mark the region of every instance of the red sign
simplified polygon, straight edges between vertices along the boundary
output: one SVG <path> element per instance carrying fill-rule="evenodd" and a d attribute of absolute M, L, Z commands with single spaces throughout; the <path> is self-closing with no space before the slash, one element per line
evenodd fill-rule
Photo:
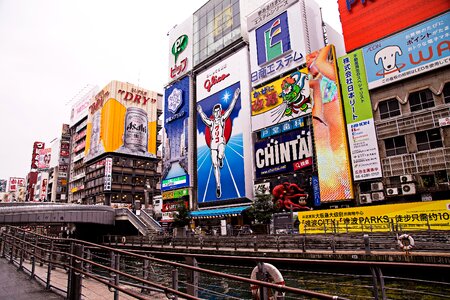
<path fill-rule="evenodd" d="M 45 143 L 41 142 L 34 142 L 33 149 L 31 165 L 31 169 L 36 169 L 38 168 L 39 158 L 38 150 L 43 149 L 44 149 L 45 145 Z"/>
<path fill-rule="evenodd" d="M 204 87 L 209 93 L 211 89 L 215 84 L 216 84 L 222 81 L 230 75 L 229 73 L 225 73 L 227 74 L 223 74 L 220 76 L 213 75 L 212 77 L 205 80 Z"/>
<path fill-rule="evenodd" d="M 389 0 L 373 0 L 369 1 L 357 0 L 338 0 L 339 10 L 342 26 L 346 51 L 349 52 L 407 28 L 447 11 L 449 8 L 449 4 L 448 0 L 436 0 L 432 1 L 414 0 L 399 0 L 395 1 Z"/>

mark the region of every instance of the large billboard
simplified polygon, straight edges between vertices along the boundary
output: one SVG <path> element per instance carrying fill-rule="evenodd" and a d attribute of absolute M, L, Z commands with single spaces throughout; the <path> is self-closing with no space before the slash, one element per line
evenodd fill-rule
<path fill-rule="evenodd" d="M 98 85 L 93 87 L 88 87 L 88 88 L 87 92 L 83 93 L 78 101 L 72 106 L 70 118 L 70 126 L 73 126 L 84 118 L 88 116 L 88 110 L 90 103 L 91 99 L 96 95 L 99 89 Z"/>
<path fill-rule="evenodd" d="M 328 232 L 344 233 L 349 232 L 391 232 L 391 226 L 398 224 L 405 230 L 411 231 L 438 230 L 450 230 L 450 200 L 444 200 L 440 201 L 420 202 L 359 207 L 314 211 L 304 212 L 298 213 L 298 218 L 300 222 L 299 228 L 299 232 L 312 234 L 323 233 L 326 227 Z"/>
<path fill-rule="evenodd" d="M 14 192 L 19 190 L 19 187 L 24 187 L 26 184 L 26 182 L 24 178 L 10 177 L 9 180 L 9 187 L 8 191 L 10 192 Z"/>
<path fill-rule="evenodd" d="M 162 100 L 162 96 L 156 93 L 128 83 L 124 83 L 117 81 L 112 81 L 97 94 L 90 104 L 87 128 L 85 155 L 85 161 L 89 161 L 106 152 L 115 152 L 144 157 L 156 157 L 157 121 L 157 110 L 158 102 Z"/>
<path fill-rule="evenodd" d="M 233 3 L 221 0 L 210 0 L 208 3 L 195 12 L 193 18 L 193 27 L 195 39 L 194 43 L 194 65 L 197 65 L 203 61 L 217 53 L 237 40 L 241 38 L 240 22 L 241 16 L 239 1 L 234 1 Z"/>
<path fill-rule="evenodd" d="M 31 169 L 34 170 L 38 169 L 39 159 L 40 159 L 39 150 L 44 149 L 45 145 L 45 143 L 36 141 L 33 145 L 32 159 L 31 162 Z"/>
<path fill-rule="evenodd" d="M 188 168 L 189 161 L 188 156 L 189 149 L 188 145 L 189 129 L 189 113 L 191 94 L 190 88 L 191 84 L 190 76 L 187 76 L 165 89 L 164 130 L 164 150 L 161 191 L 190 186 Z"/>
<path fill-rule="evenodd" d="M 339 73 L 339 79 L 341 84 L 344 108 L 353 170 L 353 180 L 362 180 L 382 177 L 382 172 L 380 159 L 370 97 L 368 89 L 362 52 L 360 49 L 338 59 Z"/>
<path fill-rule="evenodd" d="M 172 82 L 178 78 L 180 78 L 192 69 L 193 61 L 192 63 L 193 35 L 193 16 L 191 15 L 187 20 L 173 28 L 169 33 L 169 73 L 169 77 L 168 82 Z"/>
<path fill-rule="evenodd" d="M 320 202 L 328 202 L 353 199 L 354 195 L 350 165 L 346 132 L 346 126 L 344 120 L 344 112 L 342 107 L 339 87 L 337 75 L 337 70 L 334 46 L 329 45 L 321 49 L 312 53 L 307 55 L 307 64 L 310 75 L 310 79 L 309 83 L 312 90 L 314 105 L 312 109 L 314 137 L 317 158 L 318 174 L 320 185 Z"/>
<path fill-rule="evenodd" d="M 253 191 L 251 183 L 251 148 L 249 98 L 248 61 L 246 48 L 241 50 L 201 73 L 197 77 L 197 159 L 198 203 L 247 197 L 251 198 Z"/>
<path fill-rule="evenodd" d="M 415 0 L 398 0 L 394 1 L 388 0 L 367 1 L 361 0 L 338 0 L 340 17 L 347 52 L 354 50 L 380 39 L 395 33 L 431 18 L 448 10 L 449 6 L 448 0 L 435 0 L 431 1 Z"/>
<path fill-rule="evenodd" d="M 281 1 L 275 0 L 266 4 L 252 14 L 248 16 L 247 23 L 249 35 L 251 77 L 252 86 L 258 85 L 305 63 L 305 56 L 307 51 L 306 24 L 302 12 L 302 8 L 299 1 L 295 0 Z"/>
<path fill-rule="evenodd" d="M 6 190 L 7 184 L 7 180 L 1 179 L 0 180 L 0 192 L 4 192 L 8 191 Z"/>
<path fill-rule="evenodd" d="M 46 149 L 42 149 L 38 150 L 39 159 L 38 162 L 38 170 L 45 170 L 49 169 L 50 165 L 51 158 L 52 148 L 44 148 Z"/>
<path fill-rule="evenodd" d="M 294 119 L 307 114 L 311 113 L 312 105 L 310 95 L 310 90 L 307 69 L 300 71 L 295 71 L 288 75 L 283 77 L 252 91 L 251 98 L 252 130 L 254 131 Z"/>
<path fill-rule="evenodd" d="M 382 40 L 373 43 L 363 48 L 364 61 L 366 69 L 369 89 L 375 88 L 423 73 L 432 71 L 438 68 L 450 65 L 450 40 L 449 36 L 450 30 L 450 11 L 444 14 L 408 29 Z"/>
<path fill-rule="evenodd" d="M 283 173 L 289 173 L 303 169 L 312 165 L 312 160 L 313 148 L 311 135 L 309 127 L 304 127 L 276 136 L 271 137 L 255 143 L 254 149 L 255 151 L 255 177 L 258 179 L 262 177 Z"/>

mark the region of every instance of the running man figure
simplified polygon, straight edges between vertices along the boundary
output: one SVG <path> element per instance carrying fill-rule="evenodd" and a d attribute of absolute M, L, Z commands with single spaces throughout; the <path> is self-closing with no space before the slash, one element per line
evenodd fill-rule
<path fill-rule="evenodd" d="M 220 170 L 223 166 L 223 162 L 225 155 L 225 147 L 227 142 L 224 135 L 225 125 L 226 121 L 230 115 L 236 103 L 240 93 L 240 89 L 238 87 L 235 91 L 234 96 L 227 110 L 222 114 L 222 107 L 220 103 L 214 105 L 212 112 L 213 112 L 213 119 L 208 118 L 202 109 L 200 105 L 197 105 L 197 110 L 204 124 L 209 127 L 211 140 L 210 141 L 210 149 L 212 164 L 214 168 L 214 173 L 216 181 L 216 197 L 219 198 L 221 197 L 221 191 Z"/>

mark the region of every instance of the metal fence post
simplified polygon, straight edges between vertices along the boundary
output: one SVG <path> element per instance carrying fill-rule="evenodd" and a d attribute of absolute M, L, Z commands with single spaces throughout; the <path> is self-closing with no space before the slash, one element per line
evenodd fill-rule
<path fill-rule="evenodd" d="M 149 280 L 149 275 L 150 261 L 148 259 L 144 259 L 143 262 L 143 279 L 147 281 Z M 143 287 L 141 290 L 141 293 L 147 294 L 148 292 L 148 290 Z M 145 286 L 147 286 L 147 284 L 142 284 Z"/>
<path fill-rule="evenodd" d="M 186 279 L 187 283 L 186 288 L 188 294 L 194 296 L 194 297 L 198 297 L 198 291 L 199 279 L 198 272 L 191 270 L 187 269 L 186 272 Z M 185 259 L 187 264 L 198 268 L 198 264 L 196 258 L 192 257 L 186 257 Z"/>
<path fill-rule="evenodd" d="M 260 262 L 259 262 L 257 266 L 258 266 L 258 271 L 256 274 L 256 279 L 262 281 L 267 281 L 267 273 L 264 266 L 264 263 Z M 259 292 L 259 299 L 264 300 L 268 300 L 268 291 L 267 287 L 260 287 Z"/>
<path fill-rule="evenodd" d="M 53 254 L 54 242 L 52 239 L 50 242 L 50 249 L 49 249 L 47 254 L 48 262 L 47 272 L 46 289 L 49 290 L 50 288 L 51 273 L 52 267 L 52 258 Z"/>
<path fill-rule="evenodd" d="M 71 258 L 69 279 L 68 282 L 68 289 L 67 300 L 81 300 L 82 290 L 82 278 L 81 273 L 77 272 L 76 269 L 80 270 L 82 265 L 81 260 L 77 258 L 83 256 L 83 246 L 75 244 L 70 248 L 73 248 L 71 252 L 73 256 Z"/>
<path fill-rule="evenodd" d="M 258 251 L 257 238 L 256 236 L 253 237 L 254 241 L 254 251 L 257 252 Z"/>
<path fill-rule="evenodd" d="M 178 291 L 178 269 L 176 268 L 175 267 L 172 271 L 172 287 L 173 289 Z M 174 300 L 178 300 L 178 296 L 176 295 L 174 295 L 172 299 Z"/>
<path fill-rule="evenodd" d="M 115 268 L 118 271 L 120 271 L 120 255 L 118 252 L 115 256 L 114 262 Z M 120 274 L 116 273 L 114 279 L 114 284 L 117 286 L 119 286 L 119 275 Z M 114 295 L 114 300 L 118 300 L 119 298 L 119 291 L 116 289 L 115 288 Z"/>
<path fill-rule="evenodd" d="M 20 254 L 19 265 L 18 270 L 22 270 L 23 269 L 24 251 L 26 246 L 25 239 L 25 232 L 22 232 L 22 239 L 20 243 Z"/>
<path fill-rule="evenodd" d="M 34 245 L 32 251 L 32 255 L 30 260 L 31 264 L 31 269 L 30 278 L 33 279 L 34 277 L 35 272 L 36 256 L 36 250 L 38 238 L 37 236 L 34 236 L 35 242 L 34 240 Z"/>
<path fill-rule="evenodd" d="M 15 230 L 12 234 L 10 249 L 10 263 L 13 263 L 13 256 L 15 245 L 15 239 L 16 241 L 15 236 L 16 232 Z"/>
<path fill-rule="evenodd" d="M 365 248 L 365 253 L 369 255 L 370 254 L 371 254 L 370 242 L 370 238 L 368 234 L 364 234 L 363 236 Z"/>

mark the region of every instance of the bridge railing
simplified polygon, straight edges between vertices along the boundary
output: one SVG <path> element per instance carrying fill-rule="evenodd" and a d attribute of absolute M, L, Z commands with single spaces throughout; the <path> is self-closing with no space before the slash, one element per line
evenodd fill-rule
<path fill-rule="evenodd" d="M 82 295 L 86 299 L 96 299 L 95 296 L 89 297 L 89 292 L 106 293 L 112 293 L 115 299 L 124 294 L 131 296 L 137 299 L 155 299 L 157 295 L 173 299 L 179 297 L 185 299 L 201 299 L 212 295 L 228 299 L 236 299 L 249 298 L 256 293 L 263 299 L 267 299 L 269 294 L 277 293 L 280 299 L 284 299 L 284 294 L 296 298 L 300 296 L 318 299 L 348 299 L 337 295 L 332 295 L 318 291 L 307 290 L 269 281 L 269 275 L 262 261 L 258 261 L 258 272 L 260 280 L 250 278 L 199 267 L 195 259 L 190 258 L 184 263 L 161 259 L 155 257 L 73 239 L 52 238 L 15 227 L 7 226 L 2 229 L 0 235 L 0 256 L 43 283 L 45 288 L 59 293 L 68 299 L 81 299 Z M 235 289 L 233 285 L 245 286 L 244 290 Z M 218 288 L 217 283 L 221 283 L 224 287 Z M 208 282 L 206 287 L 201 281 Z"/>
<path fill-rule="evenodd" d="M 148 231 L 147 227 L 143 221 L 133 213 L 130 209 L 126 208 L 118 208 L 120 209 L 116 209 L 116 216 L 119 215 L 123 215 L 127 217 L 128 219 L 142 235 L 147 235 Z"/>
<path fill-rule="evenodd" d="M 158 232 L 162 232 L 162 228 L 160 224 L 148 214 L 145 210 L 141 210 L 141 214 L 140 216 L 148 225 L 152 227 L 154 231 Z"/>
<path fill-rule="evenodd" d="M 138 236 L 121 236 L 109 235 L 103 237 L 103 243 L 112 246 L 128 246 L 165 247 L 194 249 L 201 248 L 231 250 L 241 250 L 261 252 L 268 251 L 298 250 L 303 252 L 318 251 L 328 251 L 334 253 L 340 251 L 389 251 L 398 253 L 403 252 L 398 243 L 398 234 L 380 233 L 363 234 L 361 233 L 348 233 L 350 234 L 318 235 L 256 235 L 234 236 L 218 236 L 198 235 L 182 238 L 165 235 L 151 236 L 146 237 Z M 438 231 L 432 232 L 427 231 L 410 233 L 415 241 L 414 247 L 410 252 L 429 252 L 450 253 L 450 234 L 446 231 Z"/>

